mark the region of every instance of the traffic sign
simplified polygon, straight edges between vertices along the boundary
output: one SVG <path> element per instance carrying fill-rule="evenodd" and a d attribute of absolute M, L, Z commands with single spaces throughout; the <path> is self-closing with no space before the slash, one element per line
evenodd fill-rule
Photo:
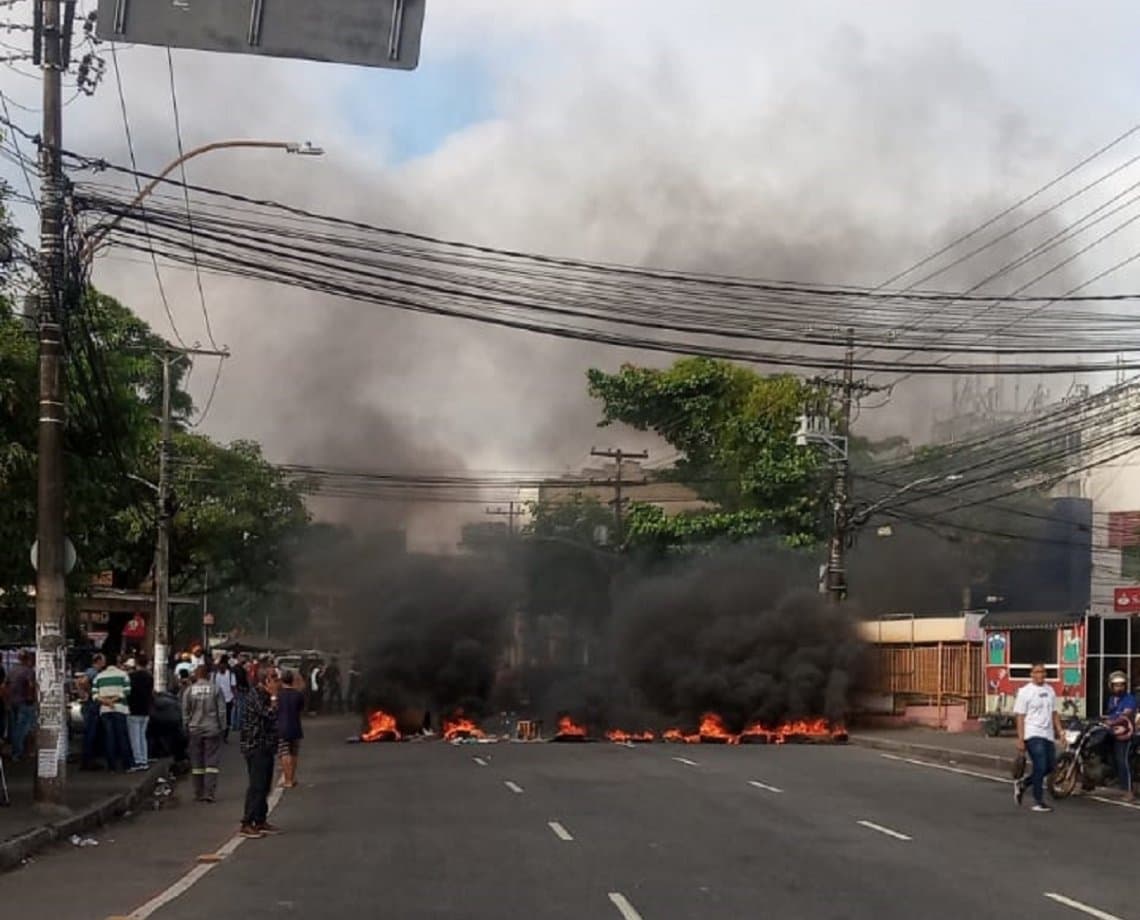
<path fill-rule="evenodd" d="M 77 562 L 77 554 L 75 548 L 70 539 L 65 537 L 64 554 L 64 568 L 65 574 L 70 574 Z M 38 570 L 38 540 L 33 542 L 30 552 L 30 559 L 33 569 Z"/>
<path fill-rule="evenodd" d="M 208 612 L 203 614 L 203 625 L 208 626 L 213 626 L 215 623 L 215 618 L 213 614 Z"/>
<path fill-rule="evenodd" d="M 199 50 L 294 58 L 395 69 L 412 70 L 418 66 L 426 0 L 214 0 L 99 0 L 96 32 L 100 39 Z"/>

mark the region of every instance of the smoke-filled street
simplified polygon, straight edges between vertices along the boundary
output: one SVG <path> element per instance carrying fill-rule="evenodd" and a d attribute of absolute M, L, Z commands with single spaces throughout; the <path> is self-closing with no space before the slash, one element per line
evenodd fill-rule
<path fill-rule="evenodd" d="M 230 831 L 212 827 L 213 847 L 195 825 L 223 818 L 210 810 L 142 818 L 117 828 L 99 848 L 66 850 L 0 881 L 0 894 L 14 914 L 83 918 L 118 916 L 179 920 L 204 917 L 367 916 L 401 918 L 529 918 L 683 920 L 690 918 L 950 918 L 1003 916 L 1012 904 L 1043 918 L 1080 917 L 1079 904 L 1119 919 L 1137 915 L 1124 885 L 1134 860 L 1135 810 L 1099 801 L 1064 801 L 1051 816 L 1015 807 L 1006 782 L 907 763 L 855 746 L 610 745 L 605 743 L 452 745 L 441 742 L 345 745 L 339 734 L 345 723 L 325 724 L 314 732 L 302 786 L 286 794 L 272 814 L 281 835 L 226 847 Z M 62 891 L 36 892 L 47 873 L 64 873 L 90 894 L 81 908 Z M 187 826 L 182 843 L 161 831 L 171 818 Z M 193 862 L 214 847 L 227 854 L 218 864 Z M 238 796 L 237 779 L 231 776 L 219 809 Z M 161 891 L 154 913 L 135 910 Z"/>

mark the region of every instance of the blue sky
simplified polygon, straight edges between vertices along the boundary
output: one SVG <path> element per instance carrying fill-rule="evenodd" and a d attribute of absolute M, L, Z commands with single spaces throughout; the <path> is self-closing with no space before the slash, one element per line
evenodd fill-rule
<path fill-rule="evenodd" d="M 412 72 L 359 69 L 359 75 L 341 100 L 350 114 L 349 120 L 357 137 L 363 140 L 372 140 L 389 151 L 395 164 L 433 152 L 448 136 L 494 115 L 494 92 L 492 78 L 480 60 L 472 55 L 441 59 L 422 59 L 419 68 Z"/>

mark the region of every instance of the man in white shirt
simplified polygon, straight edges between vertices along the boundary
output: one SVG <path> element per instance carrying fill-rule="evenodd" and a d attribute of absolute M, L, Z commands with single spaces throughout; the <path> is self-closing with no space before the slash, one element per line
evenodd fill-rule
<path fill-rule="evenodd" d="M 1064 742 L 1064 734 L 1056 703 L 1055 691 L 1045 682 L 1046 669 L 1044 664 L 1038 663 L 1031 667 L 1031 682 L 1019 689 L 1014 706 L 1017 728 L 1017 748 L 1019 752 L 1027 752 L 1033 766 L 1031 779 L 1020 778 L 1014 781 L 1014 800 L 1020 804 L 1027 784 L 1031 784 L 1035 802 L 1032 811 L 1042 813 L 1052 812 L 1052 808 L 1044 803 L 1044 786 L 1046 778 L 1056 767 L 1056 741 Z"/>
<path fill-rule="evenodd" d="M 236 677 L 230 666 L 228 656 L 222 656 L 217 669 L 214 674 L 214 683 L 222 695 L 225 705 L 225 727 L 223 733 L 223 742 L 228 744 L 228 737 L 232 723 L 233 710 L 236 692 Z"/>

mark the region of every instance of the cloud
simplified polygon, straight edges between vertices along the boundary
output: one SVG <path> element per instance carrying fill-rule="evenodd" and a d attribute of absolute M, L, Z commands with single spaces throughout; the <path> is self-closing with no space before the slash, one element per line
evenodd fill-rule
<path fill-rule="evenodd" d="M 1071 132 L 1079 92 L 1128 57 L 1113 31 L 1086 20 L 1055 23 L 1024 3 L 985 11 L 984 30 L 970 5 L 903 17 L 892 3 L 810 5 L 723 3 L 697 11 L 686 2 L 429 2 L 421 70 L 410 74 L 178 51 L 175 60 L 185 146 L 231 136 L 312 140 L 330 151 L 322 161 L 244 150 L 194 160 L 190 179 L 373 222 L 498 245 L 607 260 L 781 277 L 875 283 L 923 254 L 948 232 L 1046 178 L 1123 124 L 1111 97 Z M 233 349 L 206 428 L 221 437 L 256 436 L 275 459 L 380 467 L 511 469 L 560 467 L 599 441 L 583 381 L 587 366 L 664 359 L 352 304 L 296 290 L 208 276 L 205 288 L 216 337 Z M 164 50 L 137 47 L 118 51 L 139 166 L 154 171 L 175 153 Z M 120 162 L 127 160 L 118 99 L 111 70 L 94 99 L 81 98 L 67 109 L 66 147 Z M 98 266 L 96 280 L 163 330 L 167 327 L 149 265 L 109 257 Z M 205 338 L 192 274 L 163 269 L 173 308 L 188 339 Z M 411 149 L 390 133 L 409 122 L 406 107 L 393 119 L 390 101 L 405 94 L 422 99 L 425 129 Z M 937 393 L 916 387 L 896 418 L 877 416 L 874 426 L 916 425 Z M 1066 76 L 1056 74 L 1056 51 L 1102 42 L 1100 65 L 1069 55 Z M 452 539 L 451 516 L 420 525 L 420 543 L 444 545 Z M 452 104 L 450 81 L 477 73 L 477 87 Z M 12 75 L 0 86 L 25 102 L 35 84 Z M 194 374 L 195 395 L 203 402 L 213 374 L 205 361 Z M 1052 107 L 1041 94 L 1071 92 Z M 1005 51 L 1012 46 L 1026 51 L 1021 64 Z"/>

